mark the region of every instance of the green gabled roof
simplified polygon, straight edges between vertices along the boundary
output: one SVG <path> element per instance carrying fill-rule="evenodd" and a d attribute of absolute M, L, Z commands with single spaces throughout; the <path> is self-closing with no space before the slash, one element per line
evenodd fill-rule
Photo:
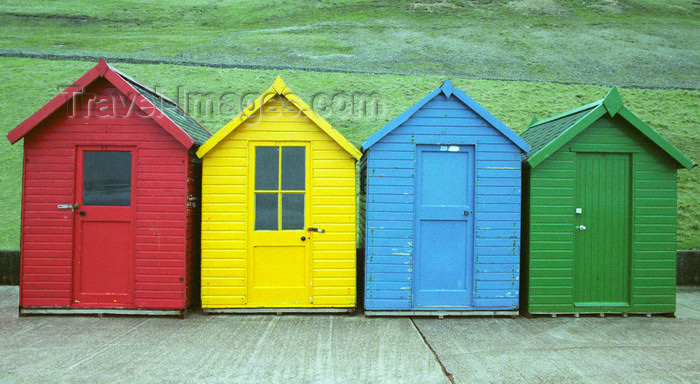
<path fill-rule="evenodd" d="M 537 153 L 553 140 L 565 132 L 573 125 L 591 112 L 593 107 L 586 109 L 563 116 L 556 119 L 551 119 L 547 122 L 541 123 L 534 128 L 537 123 L 533 124 L 524 132 L 520 136 L 531 146 L 531 151 L 524 155 L 523 159 L 527 160 L 533 155 Z"/>
<path fill-rule="evenodd" d="M 523 160 L 531 166 L 535 167 L 571 140 L 586 128 L 606 114 L 612 117 L 619 115 L 664 151 L 681 166 L 689 169 L 695 166 L 694 162 L 625 107 L 617 87 L 613 87 L 604 99 L 564 113 L 542 121 L 532 120 L 529 127 L 521 136 L 532 148 L 530 152 L 523 156 Z"/>
<path fill-rule="evenodd" d="M 188 114 L 173 101 L 160 94 L 110 66 L 113 71 L 117 73 L 143 96 L 147 99 L 157 108 L 191 137 L 200 146 L 210 138 L 211 134 L 207 131 Z"/>

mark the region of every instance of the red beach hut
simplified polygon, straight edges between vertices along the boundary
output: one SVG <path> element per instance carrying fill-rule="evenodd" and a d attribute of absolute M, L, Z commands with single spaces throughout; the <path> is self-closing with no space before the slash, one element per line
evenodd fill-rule
<path fill-rule="evenodd" d="M 196 148 L 211 136 L 206 130 L 172 101 L 160 95 L 100 60 L 97 65 L 7 135 L 12 144 L 24 138 L 21 247 L 20 314 L 67 313 L 181 314 L 199 294 L 195 291 L 199 252 L 199 209 L 201 166 L 195 154 Z"/>

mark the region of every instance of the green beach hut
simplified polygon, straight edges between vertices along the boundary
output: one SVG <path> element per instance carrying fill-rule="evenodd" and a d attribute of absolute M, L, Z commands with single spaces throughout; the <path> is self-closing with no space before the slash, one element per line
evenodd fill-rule
<path fill-rule="evenodd" d="M 521 307 L 524 313 L 534 314 L 625 313 L 674 313 L 676 308 L 677 168 L 691 168 L 696 164 L 626 108 L 617 88 L 613 88 L 604 99 L 542 121 L 534 120 L 521 136 L 533 149 L 524 157 L 523 245 Z"/>

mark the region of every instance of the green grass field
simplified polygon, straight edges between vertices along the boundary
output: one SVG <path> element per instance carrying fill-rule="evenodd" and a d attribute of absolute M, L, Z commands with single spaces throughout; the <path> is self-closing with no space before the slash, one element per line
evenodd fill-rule
<path fill-rule="evenodd" d="M 516 132 L 521 132 L 534 115 L 544 118 L 604 97 L 611 85 L 618 85 L 629 108 L 696 161 L 700 161 L 700 23 L 697 1 L 627 0 L 445 0 L 377 2 L 365 0 L 230 2 L 199 0 L 148 2 L 58 2 L 45 0 L 32 2 L 6 1 L 0 3 L 0 57 L 0 89 L 0 130 L 4 135 L 93 66 L 95 57 L 110 57 L 110 63 L 140 81 L 189 106 L 190 113 L 213 133 L 225 124 L 238 110 L 222 114 L 199 111 L 196 94 L 256 96 L 269 87 L 278 74 L 307 102 L 336 96 L 335 114 L 321 114 L 356 145 L 443 82 L 446 76 Z M 0 230 L 0 249 L 19 248 L 22 143 L 12 146 L 6 141 L 0 144 L 0 208 L 4 215 Z M 678 245 L 680 249 L 700 248 L 700 171 L 679 171 L 679 214 Z M 352 95 L 371 94 L 381 101 L 378 113 L 349 112 L 340 108 Z M 128 64 L 138 61 L 188 64 L 184 65 Z M 53 55 L 63 60 L 12 57 Z"/>
<path fill-rule="evenodd" d="M 184 90 L 191 93 L 258 95 L 269 87 L 277 75 L 282 76 L 290 87 L 309 103 L 321 90 L 327 95 L 373 94 L 383 103 L 374 116 L 340 112 L 326 117 L 328 121 L 357 146 L 371 134 L 441 84 L 444 78 L 436 76 L 429 77 L 255 70 L 201 68 L 167 65 L 147 65 L 121 64 L 116 67 L 147 85 L 158 89 L 167 96 L 174 97 L 180 88 L 180 103 L 184 102 Z M 454 85 L 464 90 L 493 114 L 517 132 L 521 132 L 534 114 L 544 118 L 604 97 L 608 87 L 528 82 L 476 80 L 452 78 Z M 0 58 L 0 111 L 0 125 L 3 135 L 33 113 L 69 84 L 89 69 L 94 63 L 8 58 Z M 700 91 L 671 90 L 622 89 L 622 94 L 629 108 L 692 158 L 700 160 L 700 132 L 697 128 L 700 121 L 697 111 Z M 5 218 L 0 229 L 0 248 L 17 249 L 19 243 L 22 144 L 11 146 L 6 142 L 0 145 L 0 179 L 5 187 L 0 192 L 0 206 Z M 679 174 L 679 249 L 700 248 L 700 227 L 697 212 L 700 205 L 700 172 L 681 170 Z M 208 114 L 195 106 L 194 99 L 189 98 L 189 112 L 211 132 L 215 132 L 233 117 L 234 111 L 229 114 Z"/>
<path fill-rule="evenodd" d="M 238 1 L 185 0 L 181 1 L 125 1 L 113 2 L 36 0 L 29 2 L 4 0 L 0 6 L 0 54 L 50 54 L 70 56 L 104 56 L 110 58 L 180 61 L 232 66 L 279 67 L 298 69 L 336 69 L 355 72 L 450 76 L 489 79 L 550 81 L 629 86 L 681 88 L 699 88 L 700 36 L 697 1 L 689 0 L 422 0 L 376 1 L 372 0 Z"/>

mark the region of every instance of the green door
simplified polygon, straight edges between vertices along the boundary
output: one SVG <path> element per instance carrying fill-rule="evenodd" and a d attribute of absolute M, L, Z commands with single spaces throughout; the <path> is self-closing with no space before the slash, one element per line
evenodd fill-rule
<path fill-rule="evenodd" d="M 631 155 L 615 153 L 580 153 L 576 153 L 576 185 L 574 285 L 574 306 L 579 307 L 622 307 L 629 306 L 631 278 L 630 270 L 631 256 L 630 250 L 631 212 L 630 204 L 631 196 Z"/>

